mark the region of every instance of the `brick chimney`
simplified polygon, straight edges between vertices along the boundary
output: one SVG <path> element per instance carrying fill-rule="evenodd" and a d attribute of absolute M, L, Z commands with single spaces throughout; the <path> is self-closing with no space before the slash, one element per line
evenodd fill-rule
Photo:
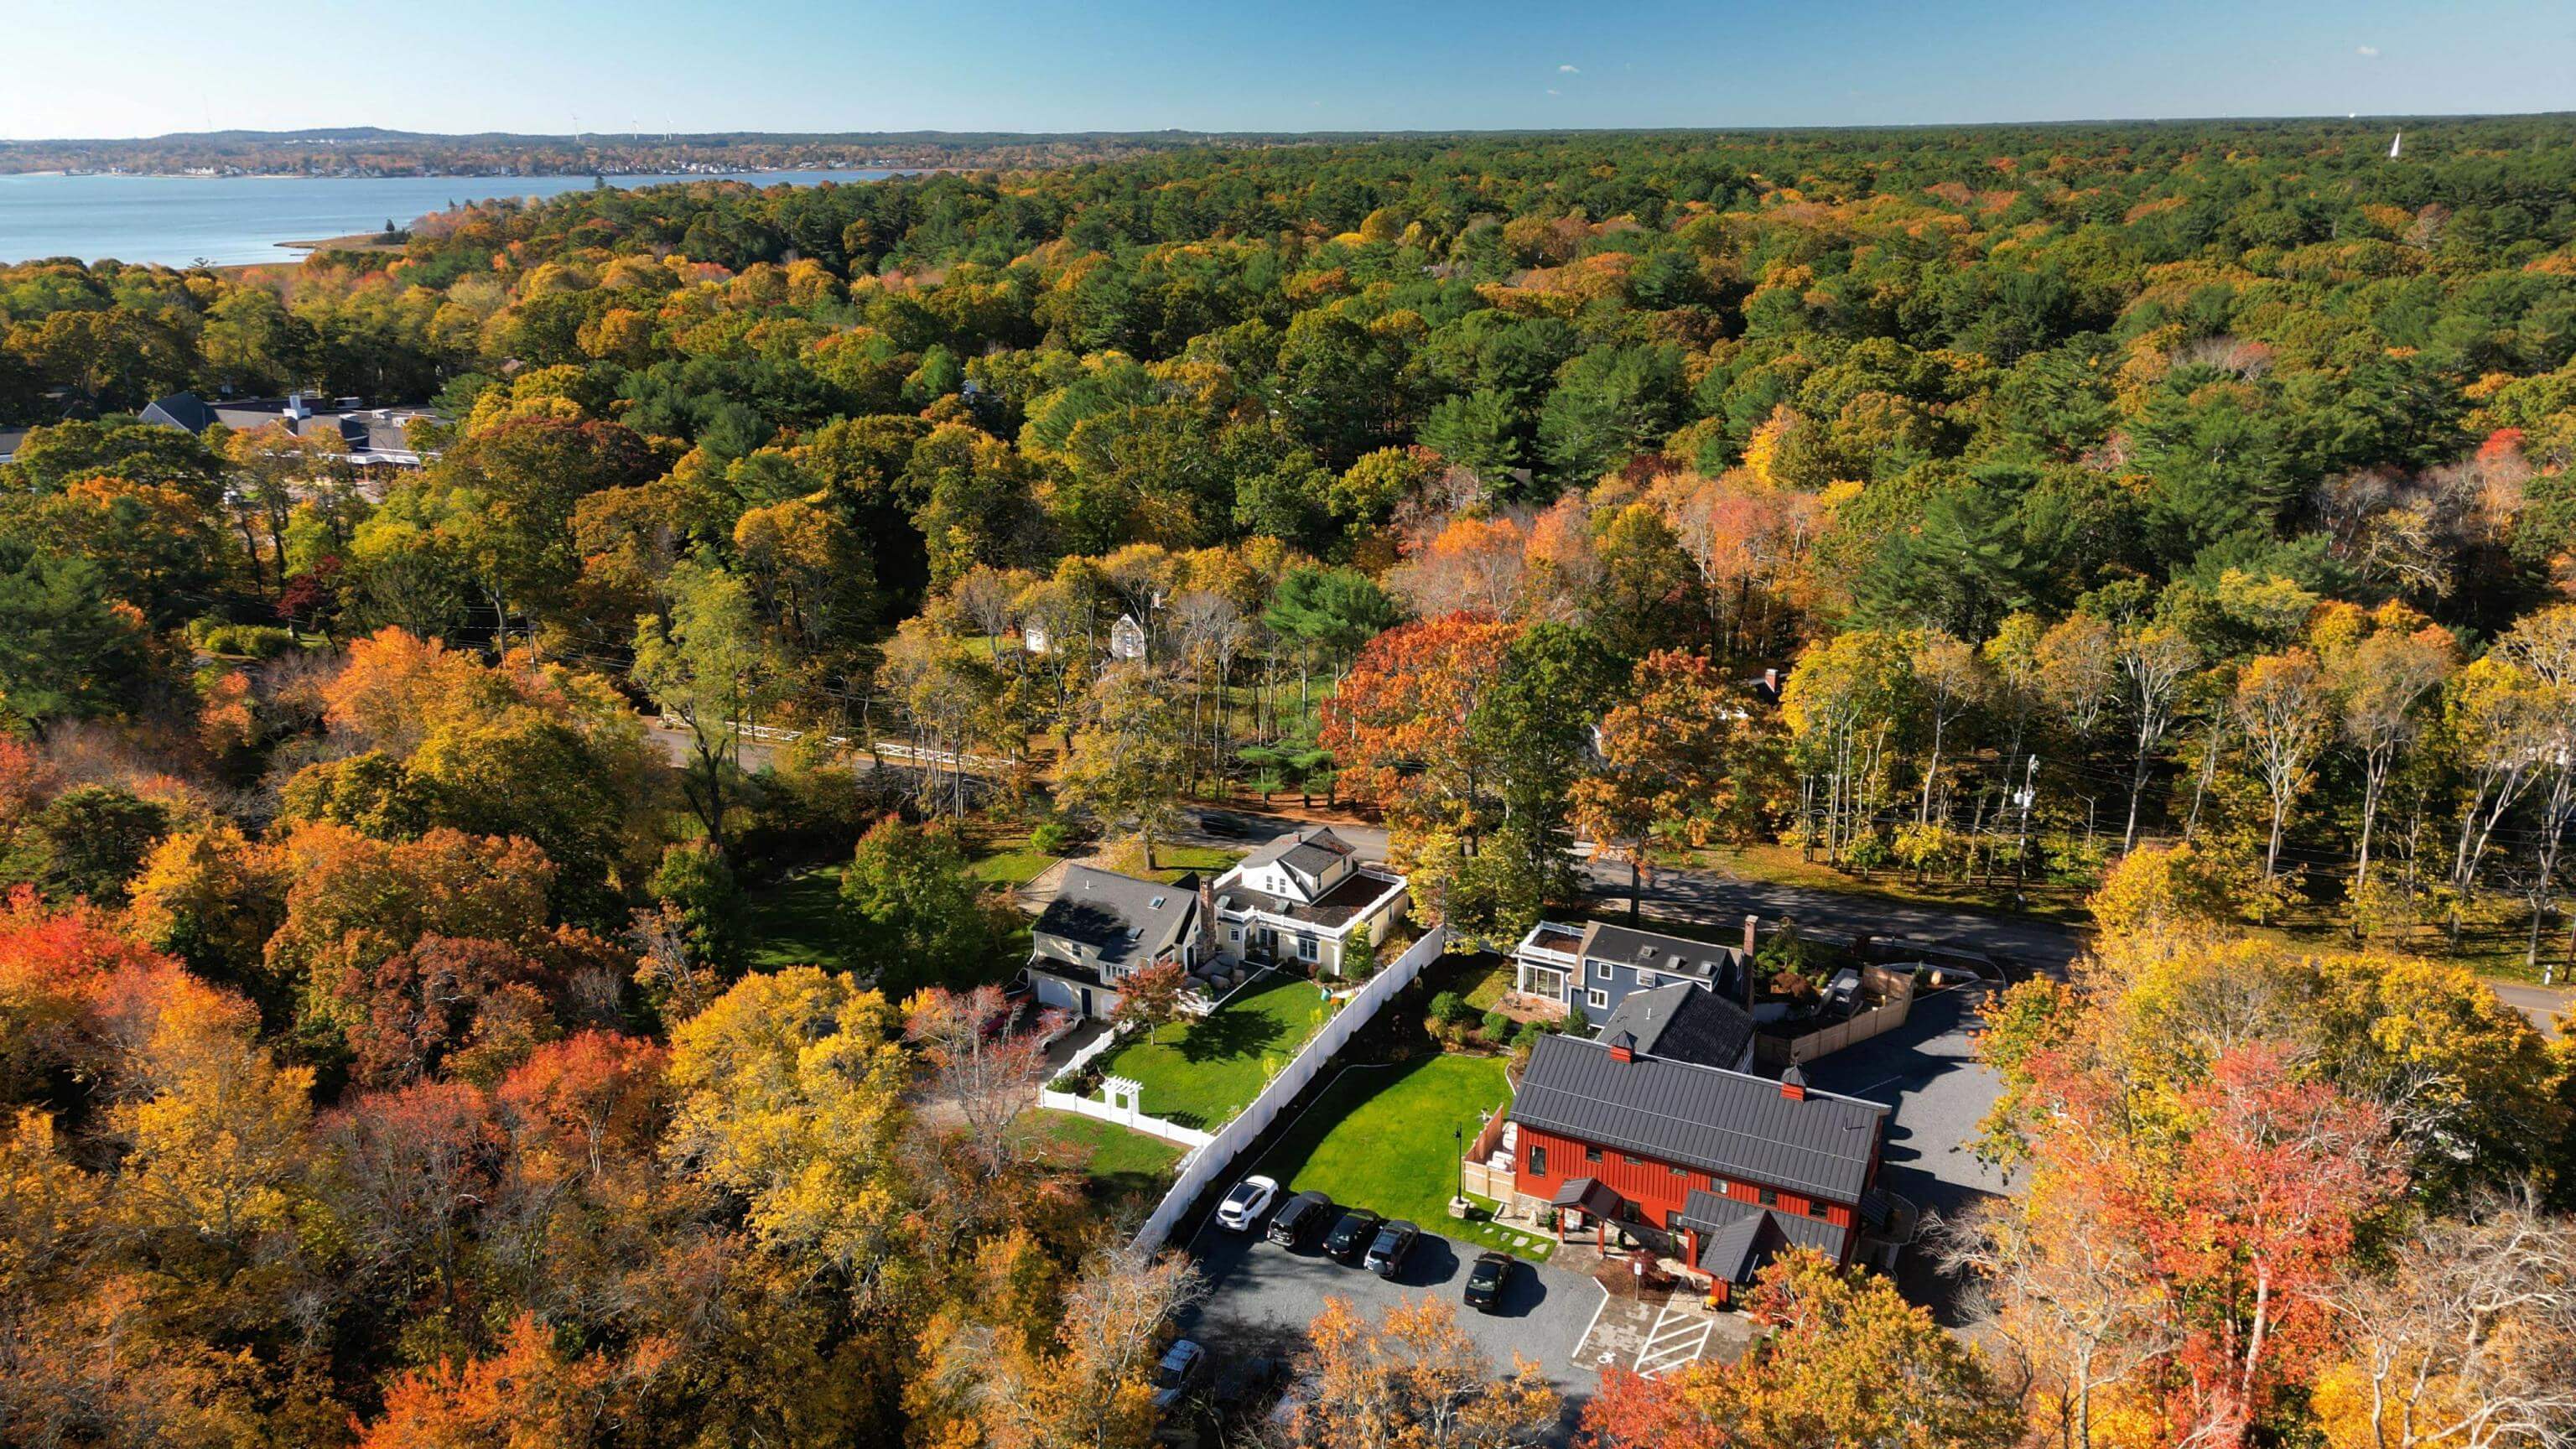
<path fill-rule="evenodd" d="M 1780 1092 L 1785 1099 L 1802 1102 L 1808 1095 L 1803 1073 L 1795 1064 L 1791 1064 L 1784 1071 L 1780 1081 Z"/>
<path fill-rule="evenodd" d="M 1623 1030 L 1608 1040 L 1608 1054 L 1614 1062 L 1625 1063 L 1631 1062 L 1635 1059 L 1634 1038 L 1627 1032 Z"/>
<path fill-rule="evenodd" d="M 1759 916 L 1748 913 L 1744 920 L 1743 958 L 1741 970 L 1743 1005 L 1748 1015 L 1753 1011 L 1757 997 L 1756 978 L 1757 969 L 1756 954 L 1756 930 Z"/>
<path fill-rule="evenodd" d="M 1200 878 L 1198 888 L 1198 915 L 1197 932 L 1203 948 L 1200 953 L 1202 960 L 1214 956 L 1219 948 L 1219 937 L 1212 880 L 1204 874 Z"/>

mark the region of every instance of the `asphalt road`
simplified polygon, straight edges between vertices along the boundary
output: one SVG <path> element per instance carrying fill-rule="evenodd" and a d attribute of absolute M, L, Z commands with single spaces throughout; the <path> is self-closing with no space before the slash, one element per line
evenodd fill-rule
<path fill-rule="evenodd" d="M 1986 952 L 2040 971 L 2060 973 L 2083 947 L 2084 936 L 2052 922 L 2009 918 L 1895 901 L 1876 896 L 1756 882 L 1704 870 L 1665 870 L 1645 884 L 1645 914 L 1719 927 L 1739 925 L 1746 914 L 1760 915 L 1767 923 L 1791 916 L 1804 928 L 1847 934 L 1866 932 L 1880 939 L 1901 938 Z M 1202 809 L 1193 812 L 1195 824 L 1183 832 L 1188 842 L 1244 849 L 1294 827 L 1301 822 L 1241 809 Z M 1630 891 L 1625 867 L 1586 861 L 1583 866 L 1591 894 L 1623 907 Z M 1384 859 L 1387 833 L 1379 827 L 1336 823 L 1333 828 L 1368 858 Z"/>
<path fill-rule="evenodd" d="M 1464 1308 L 1458 1298 L 1477 1247 L 1443 1239 L 1429 1222 L 1397 1281 L 1382 1280 L 1363 1267 L 1346 1267 L 1314 1250 L 1290 1252 L 1254 1234 L 1237 1234 L 1215 1226 L 1212 1218 L 1187 1247 L 1210 1286 L 1209 1297 L 1180 1316 L 1178 1331 L 1209 1348 L 1215 1367 L 1259 1355 L 1289 1356 L 1303 1346 L 1305 1328 L 1323 1309 L 1326 1296 L 1343 1297 L 1372 1322 L 1398 1301 L 1437 1296 L 1457 1306 L 1459 1322 L 1501 1373 L 1509 1371 L 1515 1353 L 1539 1364 L 1567 1403 L 1563 1426 L 1570 1426 L 1597 1380 L 1572 1359 L 1605 1295 L 1591 1279 L 1538 1265 L 1520 1264 L 1495 1315 Z"/>

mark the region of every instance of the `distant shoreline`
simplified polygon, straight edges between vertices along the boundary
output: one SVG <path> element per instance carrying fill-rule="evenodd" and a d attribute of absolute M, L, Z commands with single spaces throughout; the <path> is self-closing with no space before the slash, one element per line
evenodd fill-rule
<path fill-rule="evenodd" d="M 290 180 L 297 181 L 393 181 L 448 180 L 485 182 L 538 181 L 588 177 L 608 178 L 669 177 L 675 180 L 724 180 L 766 175 L 884 170 L 892 175 L 909 175 L 956 169 L 944 166 L 869 165 L 865 166 L 786 166 L 698 172 L 645 169 L 494 173 L 411 172 L 374 174 L 286 172 L 223 172 L 140 170 L 69 170 L 61 168 L 19 171 L 0 171 L 0 178 L 27 177 L 56 177 L 78 179 L 164 179 L 202 181 Z"/>

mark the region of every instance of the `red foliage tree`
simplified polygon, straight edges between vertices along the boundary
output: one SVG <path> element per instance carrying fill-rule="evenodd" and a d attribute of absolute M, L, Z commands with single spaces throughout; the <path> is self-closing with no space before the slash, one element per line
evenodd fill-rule
<path fill-rule="evenodd" d="M 519 1136 L 522 1153 L 541 1152 L 584 1162 L 593 1176 L 600 1174 L 610 1153 L 639 1160 L 650 1155 L 671 1106 L 664 1078 L 669 1053 L 664 1046 L 620 1033 L 590 1029 L 538 1048 L 503 1080 L 495 1095 L 513 1132 Z"/>
<path fill-rule="evenodd" d="M 1457 614 L 1391 629 L 1368 643 L 1325 707 L 1321 743 L 1335 755 L 1344 781 L 1380 802 L 1392 824 L 1419 833 L 1474 830 L 1496 771 L 1482 766 L 1469 722 L 1479 698 L 1500 672 L 1518 626 Z"/>
<path fill-rule="evenodd" d="M 437 1071 L 453 1053 L 480 1047 L 514 1060 L 523 1048 L 555 1035 L 548 1003 L 557 982 L 540 963 L 515 949 L 487 940 L 426 935 L 366 975 L 358 997 L 348 1002 L 358 1016 L 348 1035 L 358 1077 L 370 1083 L 391 1084 L 425 1077 Z M 344 988 L 357 977 L 343 976 Z"/>

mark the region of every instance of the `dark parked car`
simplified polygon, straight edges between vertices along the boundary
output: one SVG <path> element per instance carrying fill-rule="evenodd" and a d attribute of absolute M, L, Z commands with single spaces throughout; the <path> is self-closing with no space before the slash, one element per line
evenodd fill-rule
<path fill-rule="evenodd" d="M 1328 1255 L 1345 1264 L 1355 1264 L 1371 1246 L 1384 1220 L 1373 1212 L 1354 1208 L 1345 1212 L 1335 1224 L 1325 1240 L 1324 1248 Z"/>
<path fill-rule="evenodd" d="M 1208 1356 L 1202 1346 L 1191 1340 L 1183 1339 L 1173 1343 L 1159 1361 L 1154 1382 L 1153 1403 L 1159 1409 L 1168 1409 L 1197 1385 L 1206 1370 Z"/>
<path fill-rule="evenodd" d="M 1463 1290 L 1463 1301 L 1469 1306 L 1488 1313 L 1496 1311 L 1503 1293 L 1515 1270 L 1516 1259 L 1500 1251 L 1488 1251 L 1479 1255 L 1472 1266 Z"/>
<path fill-rule="evenodd" d="M 1383 1225 L 1367 1251 L 1365 1266 L 1382 1277 L 1393 1278 L 1400 1272 L 1404 1262 L 1420 1237 L 1420 1229 L 1409 1221 L 1397 1220 Z"/>
<path fill-rule="evenodd" d="M 1270 1241 L 1286 1248 L 1299 1249 L 1321 1234 L 1332 1221 L 1334 1205 L 1328 1195 L 1315 1191 L 1305 1191 L 1291 1198 L 1273 1218 L 1267 1232 Z"/>

